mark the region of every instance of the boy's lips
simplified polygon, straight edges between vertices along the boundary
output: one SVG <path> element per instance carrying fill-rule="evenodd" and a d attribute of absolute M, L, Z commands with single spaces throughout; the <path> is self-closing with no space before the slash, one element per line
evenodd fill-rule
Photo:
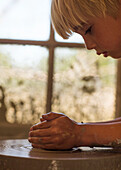
<path fill-rule="evenodd" d="M 108 53 L 107 52 L 103 52 L 104 57 L 108 57 Z"/>
<path fill-rule="evenodd" d="M 106 51 L 102 52 L 97 52 L 97 55 L 99 55 L 103 54 L 105 56 L 103 57 L 108 57 L 108 52 Z"/>

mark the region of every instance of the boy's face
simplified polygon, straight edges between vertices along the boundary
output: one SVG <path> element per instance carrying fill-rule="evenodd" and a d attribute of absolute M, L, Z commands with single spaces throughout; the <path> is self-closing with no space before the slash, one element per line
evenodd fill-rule
<path fill-rule="evenodd" d="M 117 19 L 115 19 L 109 16 L 107 16 L 104 18 L 100 18 L 96 17 L 94 18 L 90 18 L 88 24 L 85 24 L 83 28 L 83 29 L 79 28 L 75 31 L 78 33 L 83 36 L 87 49 L 94 49 L 96 50 L 98 55 L 103 54 L 104 56 L 105 57 L 110 56 L 114 58 L 121 58 L 121 14 L 120 14 Z"/>

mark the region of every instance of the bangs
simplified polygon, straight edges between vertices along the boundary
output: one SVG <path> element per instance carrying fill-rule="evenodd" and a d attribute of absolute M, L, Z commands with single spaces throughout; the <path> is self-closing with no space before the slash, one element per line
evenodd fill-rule
<path fill-rule="evenodd" d="M 115 14 L 110 14 L 112 15 L 116 15 L 116 11 L 114 8 L 118 9 L 118 5 L 116 6 L 117 3 L 116 0 L 107 0 L 108 4 L 107 5 L 105 0 L 52 0 L 51 9 L 51 17 L 52 23 L 55 29 L 59 35 L 65 39 L 67 39 L 73 34 L 71 33 L 75 31 L 75 28 L 79 26 L 79 27 L 83 28 L 83 24 L 86 24 L 89 18 L 92 17 L 96 17 L 105 16 L 106 12 L 108 13 L 108 7 L 109 9 L 110 7 L 109 11 L 110 11 Z M 121 0 L 117 0 L 118 2 Z"/>
<path fill-rule="evenodd" d="M 73 34 L 71 33 L 75 31 L 75 27 L 79 26 L 82 27 L 82 24 L 80 23 L 86 23 L 87 17 L 82 13 L 84 13 L 84 9 L 80 10 L 78 3 L 74 3 L 73 0 L 52 0 L 51 11 L 51 17 L 52 23 L 56 31 L 59 35 L 65 39 L 67 39 Z"/>

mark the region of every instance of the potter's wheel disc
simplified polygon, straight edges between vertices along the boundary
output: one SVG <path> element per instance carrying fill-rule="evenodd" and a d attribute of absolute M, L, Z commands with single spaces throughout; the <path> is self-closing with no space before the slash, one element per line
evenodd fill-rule
<path fill-rule="evenodd" d="M 78 165 L 78 170 L 80 167 L 84 170 L 85 170 L 96 167 L 96 169 L 101 170 L 101 166 L 103 166 L 103 170 L 104 170 L 104 164 L 106 164 L 106 167 L 111 166 L 109 170 L 113 170 L 114 166 L 119 166 L 114 169 L 119 168 L 121 169 L 121 149 L 105 148 L 100 147 L 102 148 L 97 147 L 93 148 L 86 147 L 76 148 L 71 149 L 73 150 L 61 151 L 50 151 L 32 148 L 30 143 L 26 140 L 0 140 L 0 167 L 4 167 L 4 169 L 0 169 L 3 170 L 8 167 L 10 170 L 13 170 L 17 165 L 17 170 L 21 169 L 22 170 L 29 168 L 32 170 L 34 170 L 36 164 L 36 167 L 40 166 L 47 169 L 55 169 L 53 168 L 55 165 L 56 169 L 55 170 L 59 167 L 61 169 L 60 167 L 65 168 L 70 167 L 70 169 L 77 170 L 75 169 L 73 168 L 77 168 Z M 10 167 L 8 166 L 12 166 L 12 168 L 10 169 Z M 98 165 L 99 167 L 96 166 Z"/>

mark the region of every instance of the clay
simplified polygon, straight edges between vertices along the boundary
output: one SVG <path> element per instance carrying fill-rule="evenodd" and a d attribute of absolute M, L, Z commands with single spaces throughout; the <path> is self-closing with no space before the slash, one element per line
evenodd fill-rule
<path fill-rule="evenodd" d="M 53 151 L 38 149 L 32 148 L 30 143 L 26 140 L 1 140 L 0 143 L 0 170 L 28 170 L 26 169 L 37 170 L 39 169 L 44 170 L 96 170 L 94 169 L 103 170 L 121 170 L 121 148 L 101 147 L 97 147 L 91 148 L 87 147 L 73 148 L 72 150 L 62 151 Z"/>

